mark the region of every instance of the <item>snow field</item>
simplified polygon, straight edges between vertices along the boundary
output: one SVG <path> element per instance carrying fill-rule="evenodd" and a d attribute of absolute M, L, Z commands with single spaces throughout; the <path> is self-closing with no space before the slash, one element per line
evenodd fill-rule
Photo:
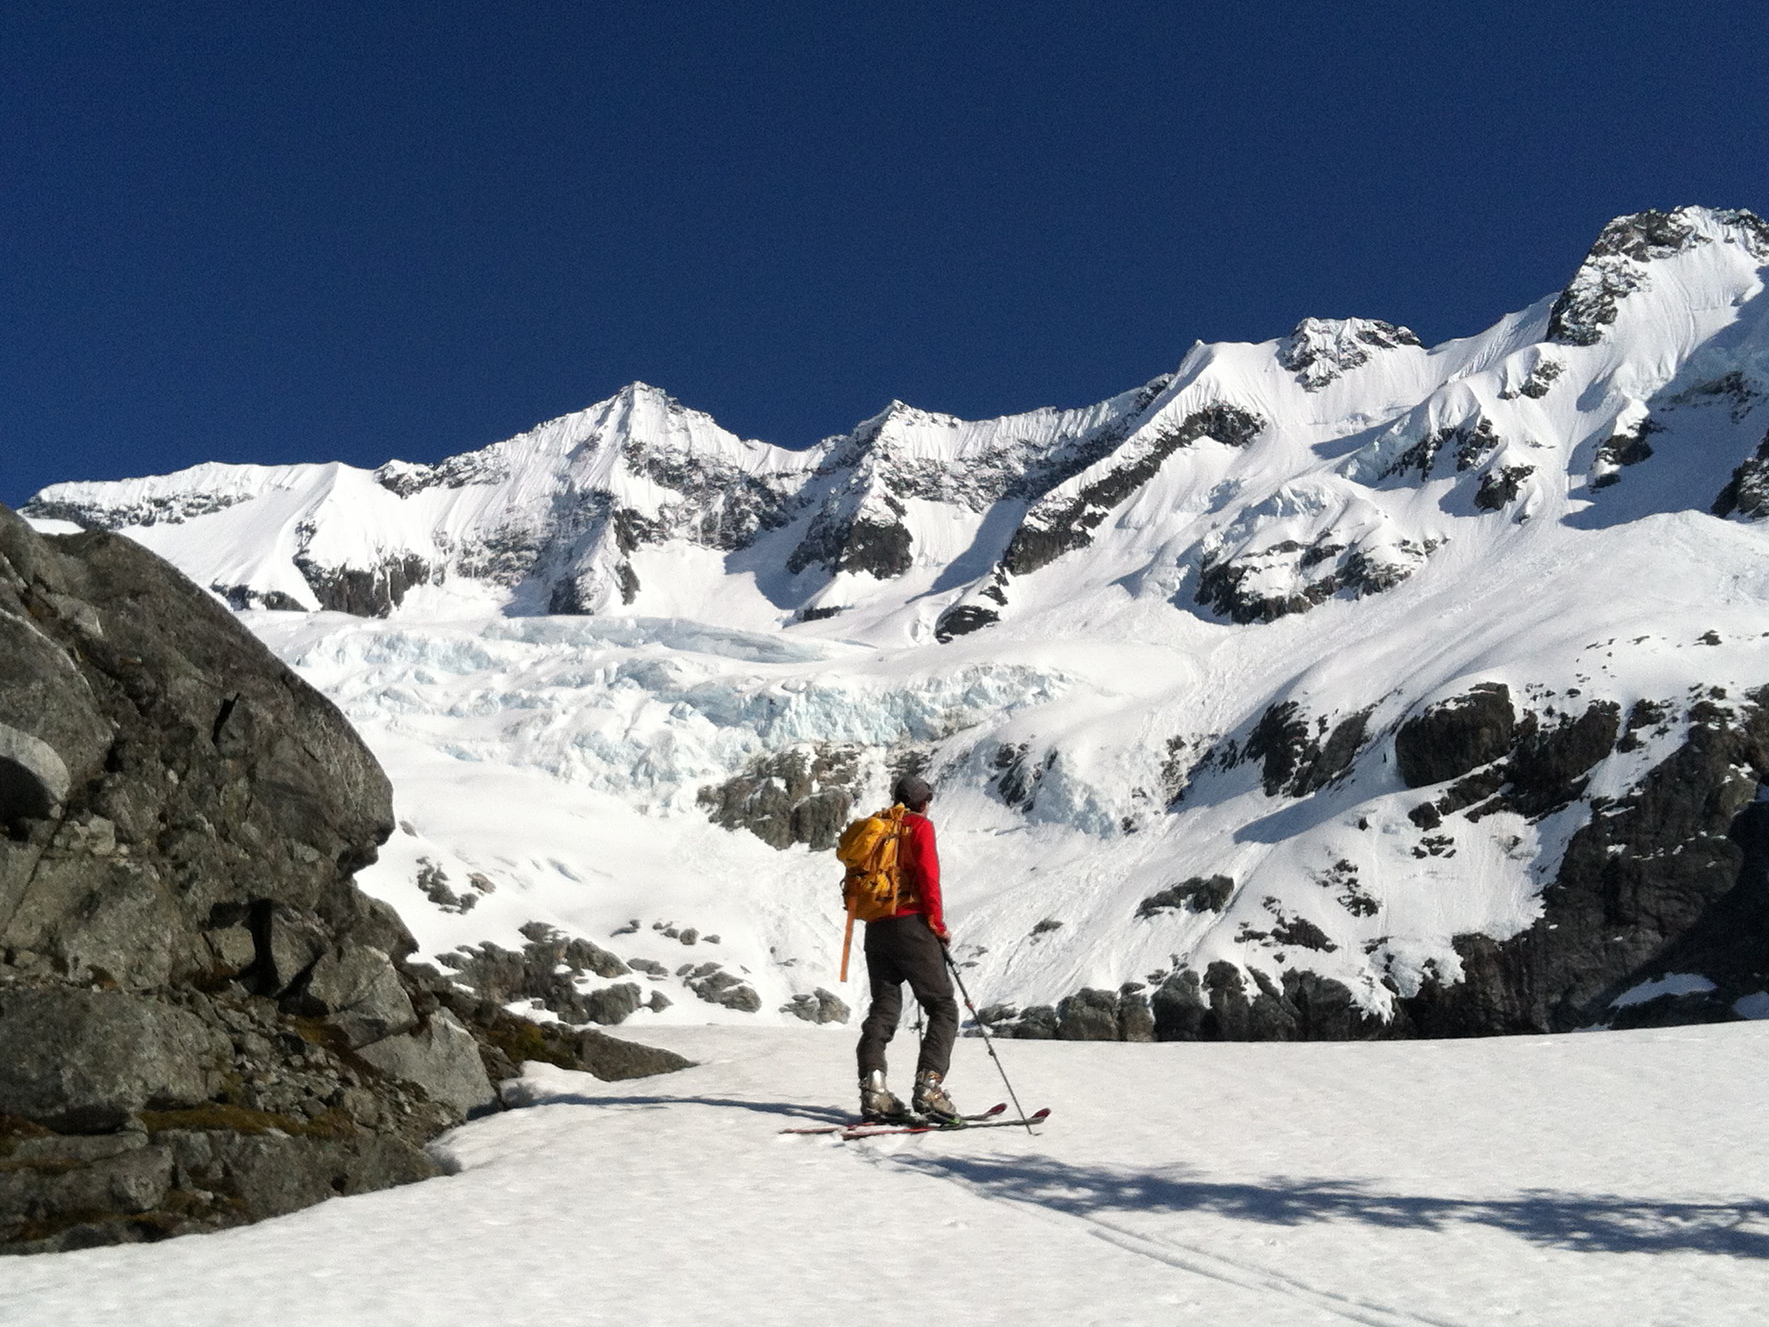
<path fill-rule="evenodd" d="M 0 1262 L 0 1321 L 80 1327 L 220 1327 L 243 1320 L 373 1327 L 589 1322 L 806 1324 L 929 1319 L 958 1324 L 1304 1324 L 1724 1327 L 1752 1322 L 1769 1296 L 1769 1158 L 1759 1144 L 1769 1026 L 1732 1025 L 1564 1037 L 1347 1045 L 1008 1043 L 1001 1048 L 1022 1100 L 1056 1112 L 1035 1138 L 1013 1130 L 854 1142 L 779 1135 L 779 1128 L 839 1118 L 852 1097 L 852 1034 L 807 1028 L 651 1028 L 648 1037 L 702 1061 L 684 1073 L 614 1084 L 535 1065 L 508 1092 L 531 1105 L 464 1126 L 434 1145 L 454 1175 L 407 1188 L 336 1201 L 258 1226 L 170 1242 Z M 984 1106 L 1002 1094 L 979 1040 L 962 1040 L 951 1079 L 962 1105 Z M 894 1046 L 900 1080 L 912 1058 L 904 1031 Z"/>

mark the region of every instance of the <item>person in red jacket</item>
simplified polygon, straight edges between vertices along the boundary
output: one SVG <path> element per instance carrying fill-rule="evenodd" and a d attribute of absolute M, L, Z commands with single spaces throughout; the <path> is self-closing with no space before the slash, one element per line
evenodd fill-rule
<path fill-rule="evenodd" d="M 944 951 L 951 940 L 944 921 L 934 826 L 925 814 L 933 796 L 931 787 L 918 776 L 900 778 L 893 791 L 893 801 L 905 807 L 906 838 L 900 850 L 901 878 L 900 905 L 895 915 L 867 923 L 864 944 L 872 1002 L 857 1047 L 862 1117 L 871 1122 L 902 1121 L 910 1113 L 886 1085 L 885 1049 L 897 1027 L 902 1009 L 902 986 L 906 981 L 927 1018 L 920 1046 L 912 1105 L 913 1113 L 940 1121 L 955 1119 L 958 1113 L 943 1086 L 958 1028 L 958 1011 Z"/>

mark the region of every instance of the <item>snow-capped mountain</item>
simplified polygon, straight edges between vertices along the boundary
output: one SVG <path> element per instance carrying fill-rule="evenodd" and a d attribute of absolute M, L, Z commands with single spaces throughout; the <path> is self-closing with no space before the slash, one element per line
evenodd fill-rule
<path fill-rule="evenodd" d="M 968 422 L 899 404 L 804 453 L 744 440 L 643 384 L 508 441 L 434 465 L 202 466 L 170 476 L 46 488 L 25 510 L 35 520 L 124 530 L 210 587 L 356 720 L 391 772 L 409 820 L 369 879 L 466 978 L 588 1018 L 829 1017 L 838 932 L 827 847 L 836 828 L 910 765 L 933 774 L 960 948 L 1002 1024 L 1033 1036 L 1317 1036 L 1512 1030 L 1760 1012 L 1769 982 L 1755 892 L 1769 890 L 1752 803 L 1769 770 L 1769 546 L 1756 520 L 1769 511 L 1768 225 L 1748 212 L 1685 208 L 1612 221 L 1564 289 L 1477 335 L 1428 348 L 1408 329 L 1372 319 L 1309 318 L 1273 342 L 1194 346 L 1174 373 L 1094 406 Z M 721 957 L 683 965 L 683 940 L 711 932 Z"/>

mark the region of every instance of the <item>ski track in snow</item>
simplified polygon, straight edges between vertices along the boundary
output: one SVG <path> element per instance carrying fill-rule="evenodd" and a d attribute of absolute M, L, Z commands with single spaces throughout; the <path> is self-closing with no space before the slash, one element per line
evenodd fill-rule
<path fill-rule="evenodd" d="M 1323 1309 L 1339 1317 L 1377 1327 L 1460 1327 L 1446 1319 L 1408 1314 L 1317 1289 L 1273 1269 L 1226 1257 L 1170 1238 L 1158 1238 L 1128 1230 L 1098 1215 L 1076 1215 L 1068 1219 L 1084 1221 L 1093 1236 L 1128 1252 L 1202 1276 L 1251 1290 L 1274 1292 Z M 940 1176 L 990 1198 L 987 1188 L 970 1184 L 937 1161 L 930 1164 L 909 1164 L 908 1168 L 923 1174 Z M 1022 1207 L 1034 1214 L 1059 1224 L 1066 1219 L 1037 1203 L 1009 1198 L 996 1198 Z"/>
<path fill-rule="evenodd" d="M 1269 1291 L 1318 1307 L 1338 1317 L 1376 1327 L 1460 1327 L 1449 1320 L 1401 1313 L 1375 1304 L 1324 1292 L 1274 1270 L 1240 1260 L 1230 1259 L 1170 1238 L 1156 1238 L 1130 1231 L 1100 1216 L 1071 1217 L 1088 1225 L 1090 1234 L 1119 1249 L 1201 1276 L 1255 1291 Z M 1035 1203 L 1007 1198 L 995 1199 L 1019 1205 L 1035 1215 L 1061 1225 L 1066 1219 Z M 938 1175 L 947 1168 L 937 1163 L 908 1167 L 923 1174 Z M 989 1197 L 988 1191 L 951 1174 L 940 1176 Z"/>

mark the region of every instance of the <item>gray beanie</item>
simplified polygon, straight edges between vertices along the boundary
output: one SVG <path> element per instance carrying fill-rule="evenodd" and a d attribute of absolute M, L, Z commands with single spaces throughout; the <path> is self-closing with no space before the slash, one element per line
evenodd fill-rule
<path fill-rule="evenodd" d="M 926 781 L 916 775 L 905 775 L 897 780 L 894 786 L 892 795 L 894 803 L 910 807 L 918 806 L 931 801 L 934 792 Z"/>

